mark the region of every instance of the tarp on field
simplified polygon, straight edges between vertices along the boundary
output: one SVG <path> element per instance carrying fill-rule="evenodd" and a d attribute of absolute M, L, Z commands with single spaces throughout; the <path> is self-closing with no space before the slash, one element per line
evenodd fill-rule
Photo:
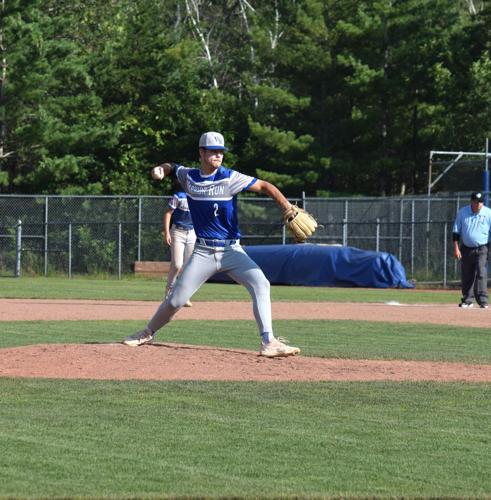
<path fill-rule="evenodd" d="M 404 267 L 392 254 L 384 252 L 367 251 L 352 247 L 347 247 L 313 244 L 289 244 L 287 245 L 256 245 L 244 246 L 244 250 L 260 267 L 271 284 L 314 286 L 350 286 L 384 288 L 413 288 L 414 284 L 406 279 Z M 215 282 L 233 282 L 225 273 L 219 273 L 209 280 Z"/>

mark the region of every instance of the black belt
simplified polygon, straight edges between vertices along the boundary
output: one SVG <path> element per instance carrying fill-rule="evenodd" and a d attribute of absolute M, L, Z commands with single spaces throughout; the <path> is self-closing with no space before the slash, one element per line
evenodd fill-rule
<path fill-rule="evenodd" d="M 177 229 L 182 230 L 189 231 L 193 230 L 193 228 L 182 226 L 178 224 L 175 224 L 174 222 L 173 226 Z"/>
<path fill-rule="evenodd" d="M 237 239 L 230 239 L 224 240 L 210 239 L 198 238 L 196 242 L 200 245 L 212 247 L 223 247 L 232 246 L 238 243 L 240 241 Z"/>
<path fill-rule="evenodd" d="M 482 245 L 474 247 L 470 247 L 466 245 L 463 245 L 465 248 L 473 250 L 477 250 L 481 248 L 489 246 L 486 244 L 484 245 Z"/>

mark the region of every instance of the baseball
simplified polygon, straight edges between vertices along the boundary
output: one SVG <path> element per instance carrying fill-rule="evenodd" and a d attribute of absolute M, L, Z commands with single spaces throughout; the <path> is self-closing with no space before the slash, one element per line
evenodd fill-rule
<path fill-rule="evenodd" d="M 164 168 L 161 166 L 157 166 L 152 169 L 151 175 L 154 180 L 162 180 L 165 176 Z"/>

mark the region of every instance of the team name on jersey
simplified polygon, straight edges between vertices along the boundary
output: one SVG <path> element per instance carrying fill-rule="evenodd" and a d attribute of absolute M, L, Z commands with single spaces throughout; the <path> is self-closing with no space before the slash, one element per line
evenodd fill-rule
<path fill-rule="evenodd" d="M 193 183 L 189 183 L 188 187 L 190 194 L 193 194 L 201 196 L 210 197 L 222 196 L 226 194 L 226 187 L 222 184 L 212 184 L 208 186 L 202 186 L 198 184 Z"/>
<path fill-rule="evenodd" d="M 201 176 L 199 169 L 193 168 L 188 168 L 181 165 L 177 165 L 176 170 L 177 177 L 185 191 L 191 200 L 210 202 L 220 201 L 229 202 L 240 192 L 246 189 L 255 182 L 257 179 L 226 168 L 222 166 L 212 175 L 205 177 Z"/>

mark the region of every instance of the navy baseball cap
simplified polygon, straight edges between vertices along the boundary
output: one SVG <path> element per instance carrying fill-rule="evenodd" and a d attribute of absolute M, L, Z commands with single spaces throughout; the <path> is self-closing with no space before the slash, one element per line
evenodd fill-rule
<path fill-rule="evenodd" d="M 484 202 L 483 194 L 480 192 L 473 192 L 471 195 L 471 200 L 480 202 Z"/>
<path fill-rule="evenodd" d="M 222 134 L 215 132 L 205 132 L 200 138 L 199 143 L 199 147 L 212 150 L 221 150 L 228 151 L 224 144 L 224 138 Z"/>

